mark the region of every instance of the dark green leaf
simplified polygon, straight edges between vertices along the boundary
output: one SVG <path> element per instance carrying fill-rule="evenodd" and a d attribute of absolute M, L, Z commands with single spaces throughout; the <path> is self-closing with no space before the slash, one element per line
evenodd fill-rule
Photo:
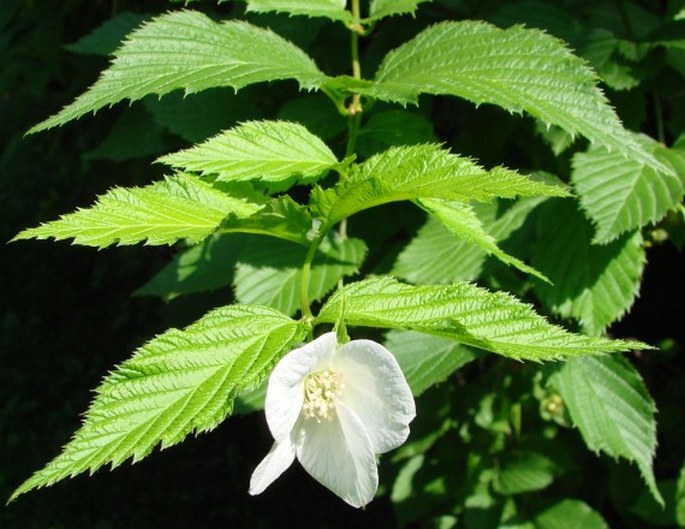
<path fill-rule="evenodd" d="M 586 334 L 599 335 L 612 323 L 620 319 L 631 307 L 637 296 L 646 259 L 640 232 L 627 233 L 608 245 L 592 245 L 592 227 L 571 201 L 562 202 L 549 203 L 539 217 L 539 236 L 534 249 L 532 264 L 551 279 L 552 284 L 535 283 L 535 290 L 540 300 L 553 312 L 567 318 L 573 318 L 579 321 Z"/>
<path fill-rule="evenodd" d="M 261 240 L 255 238 L 243 247 L 234 279 L 236 297 L 240 302 L 264 304 L 277 309 L 286 314 L 294 314 L 300 307 L 300 295 L 302 268 L 307 252 L 307 248 L 279 240 L 273 240 L 266 244 Z M 309 288 L 309 301 L 319 300 L 335 286 L 341 278 L 356 273 L 361 265 L 366 254 L 366 245 L 359 239 L 348 239 L 342 240 L 331 236 L 320 248 L 312 264 Z"/>
<path fill-rule="evenodd" d="M 445 338 L 409 331 L 391 331 L 387 333 L 384 345 L 394 354 L 405 376 L 414 395 L 418 396 L 431 386 L 443 381 L 459 368 L 481 355 L 478 351 Z"/>
<path fill-rule="evenodd" d="M 550 382 L 560 393 L 574 423 L 579 429 L 588 447 L 594 451 L 602 451 L 613 457 L 623 457 L 636 463 L 653 496 L 663 505 L 663 501 L 657 488 L 652 467 L 652 462 L 656 448 L 656 438 L 655 405 L 639 374 L 628 361 L 617 355 L 569 359 L 560 370 L 551 377 Z"/>

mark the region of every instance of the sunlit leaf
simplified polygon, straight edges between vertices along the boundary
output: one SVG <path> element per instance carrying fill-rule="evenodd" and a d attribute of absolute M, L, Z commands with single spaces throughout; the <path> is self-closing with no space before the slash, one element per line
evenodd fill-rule
<path fill-rule="evenodd" d="M 112 64 L 87 91 L 56 114 L 32 128 L 29 132 L 33 133 L 60 125 L 125 99 L 134 101 L 150 94 L 162 95 L 177 89 L 184 89 L 187 94 L 214 87 L 227 86 L 237 89 L 259 82 L 283 79 L 296 79 L 304 89 L 311 89 L 320 85 L 326 77 L 303 51 L 271 31 L 239 21 L 216 22 L 200 12 L 184 10 L 167 13 L 155 18 L 130 34 L 122 46 L 115 52 Z"/>
<path fill-rule="evenodd" d="M 266 377 L 274 364 L 292 345 L 305 337 L 307 327 L 267 307 L 233 305 L 214 310 L 184 330 L 171 329 L 144 345 L 106 377 L 99 387 L 82 425 L 60 455 L 22 484 L 12 495 L 12 499 L 26 492 L 87 471 L 93 472 L 109 462 L 114 468 L 130 458 L 136 461 L 145 457 L 158 445 L 163 448 L 179 443 L 189 434 L 213 430 L 231 411 L 233 401 L 238 393 L 256 386 Z"/>
<path fill-rule="evenodd" d="M 230 214 L 240 217 L 247 217 L 259 210 L 261 205 L 244 198 L 226 193 L 192 177 L 180 173 L 145 187 L 131 188 L 114 188 L 98 198 L 97 204 L 87 209 L 81 209 L 35 228 L 26 229 L 17 235 L 14 240 L 34 238 L 40 239 L 53 238 L 57 240 L 73 238 L 75 243 L 88 246 L 105 247 L 112 244 L 127 245 L 142 242 L 153 245 L 169 244 L 185 238 L 195 241 L 203 239 L 217 229 L 224 218 Z"/>
<path fill-rule="evenodd" d="M 195 147 L 162 157 L 159 161 L 175 168 L 203 174 L 216 174 L 219 181 L 261 180 L 271 182 L 278 182 L 293 176 L 304 179 L 322 175 L 337 163 L 337 159 L 325 143 L 311 133 L 302 125 L 280 121 L 254 121 L 244 123 L 220 134 Z"/>
<path fill-rule="evenodd" d="M 376 20 L 395 15 L 409 14 L 414 15 L 419 5 L 420 4 L 431 0 L 371 0 L 370 9 L 369 20 Z"/>
<path fill-rule="evenodd" d="M 547 123 L 559 126 L 572 134 L 580 134 L 597 143 L 617 151 L 626 157 L 665 171 L 671 172 L 645 150 L 623 127 L 607 100 L 597 86 L 596 76 L 581 59 L 574 55 L 563 42 L 541 31 L 517 26 L 504 30 L 480 21 L 460 21 L 435 24 L 387 55 L 376 73 L 374 84 L 368 88 L 358 87 L 358 91 L 379 99 L 414 104 L 421 93 L 452 95 L 464 98 L 478 105 L 488 103 L 500 106 L 513 113 L 525 111 Z"/>
<path fill-rule="evenodd" d="M 247 11 L 260 13 L 267 12 L 276 12 L 287 13 L 293 15 L 302 15 L 310 17 L 323 17 L 349 24 L 352 20 L 352 16 L 350 12 L 345 9 L 346 0 L 248 0 Z"/>
<path fill-rule="evenodd" d="M 549 281 L 545 276 L 535 269 L 500 249 L 494 237 L 487 233 L 482 223 L 471 207 L 467 203 L 430 199 L 421 199 L 420 203 L 428 212 L 438 220 L 450 231 L 459 238 L 484 250 L 506 264 L 546 281 Z"/>
<path fill-rule="evenodd" d="M 611 340 L 570 333 L 562 328 L 551 324 L 533 311 L 532 307 L 503 292 L 492 292 L 465 282 L 446 285 L 414 286 L 400 283 L 390 277 L 378 277 L 349 284 L 334 293 L 323 306 L 317 320 L 321 322 L 335 323 L 344 305 L 344 318 L 348 325 L 411 330 L 453 339 L 465 344 L 517 359 L 544 360 L 573 356 L 622 351 L 632 348 L 640 348 L 645 345 L 634 341 Z"/>
<path fill-rule="evenodd" d="M 468 159 L 448 152 L 437 145 L 426 145 L 394 147 L 369 159 L 360 165 L 354 174 L 327 191 L 313 193 L 313 205 L 318 215 L 332 224 L 360 211 L 389 202 L 430 198 L 468 201 L 473 199 L 488 201 L 496 197 L 512 198 L 518 196 L 545 195 L 550 196 L 563 196 L 568 193 L 561 187 L 534 180 L 502 167 L 486 170 Z"/>

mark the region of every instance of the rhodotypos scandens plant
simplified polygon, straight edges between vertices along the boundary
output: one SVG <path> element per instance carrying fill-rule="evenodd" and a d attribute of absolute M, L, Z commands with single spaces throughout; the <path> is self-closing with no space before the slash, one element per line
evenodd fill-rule
<path fill-rule="evenodd" d="M 14 496 L 102 466 L 146 457 L 156 447 L 177 444 L 190 434 L 212 430 L 239 408 L 257 409 L 267 379 L 266 414 L 275 445 L 253 474 L 249 492 L 259 494 L 296 459 L 313 477 L 354 507 L 366 506 L 378 490 L 377 456 L 405 442 L 415 411 L 413 398 L 446 380 L 456 392 L 455 371 L 486 351 L 506 358 L 483 363 L 459 389 L 476 390 L 483 372 L 530 378 L 517 386 L 553 385 L 571 417 L 556 423 L 577 425 L 589 447 L 635 462 L 654 497 L 660 498 L 651 466 L 656 442 L 653 404 L 632 364 L 602 354 L 649 347 L 638 341 L 611 339 L 606 330 L 630 308 L 638 290 L 646 255 L 640 228 L 659 220 L 683 198 L 683 186 L 674 169 L 685 165 L 677 152 L 625 129 L 586 62 L 550 33 L 518 25 L 469 20 L 439 20 L 449 11 L 419 0 L 319 1 L 249 0 L 231 3 L 226 20 L 188 9 L 172 10 L 133 28 L 113 55 L 112 63 L 84 95 L 30 131 L 49 129 L 127 99 L 161 124 L 195 115 L 163 106 L 184 91 L 175 104 L 203 110 L 196 123 L 169 127 L 178 137 L 158 153 L 167 175 L 145 186 L 112 188 L 92 205 L 18 234 L 17 239 L 52 237 L 99 248 L 115 244 L 177 245 L 178 256 L 137 293 L 171 298 L 226 288 L 206 303 L 224 304 L 181 329 L 171 329 L 144 344 L 103 380 L 79 430 L 58 457 L 16 489 Z M 554 159 L 551 152 L 525 161 L 531 175 L 503 165 L 526 154 L 488 151 L 487 168 L 472 156 L 492 143 L 531 146 L 540 141 L 524 119 L 472 133 L 474 106 L 498 106 L 489 119 L 510 119 L 505 111 L 536 118 L 542 131 L 590 140 L 592 149 Z M 419 448 L 402 450 L 392 464 L 409 457 L 393 496 L 398 499 L 424 460 L 415 460 L 442 438 L 470 447 L 477 430 L 466 425 L 477 414 L 481 425 L 494 420 L 484 401 L 478 413 L 461 408 L 459 419 L 437 416 Z M 508 434 L 471 463 L 517 447 L 522 422 L 520 406 L 533 401 L 516 394 L 500 406 L 512 408 L 492 432 Z M 338 345 L 332 332 L 290 351 L 331 323 L 343 328 L 364 327 L 371 338 Z M 539 303 L 548 314 L 576 320 L 581 334 L 551 323 L 510 291 Z M 340 49 L 326 58 L 327 32 L 334 24 L 349 40 L 349 57 Z M 503 375 L 494 379 L 490 404 L 514 384 Z M 577 357 L 552 374 L 538 367 L 540 362 Z M 394 16 L 412 13 L 424 2 L 428 15 L 400 22 Z M 225 109 L 239 107 L 255 115 L 223 119 Z M 281 18 L 279 25 L 249 18 L 254 11 Z M 297 44 L 270 29 L 292 25 Z M 499 490 L 520 492 L 505 475 L 498 482 Z M 501 364 L 510 359 L 535 361 L 515 370 Z M 379 65 L 372 78 L 362 78 L 364 62 Z M 488 469 L 487 480 L 507 468 L 497 460 Z M 440 138 L 431 118 L 454 130 Z M 416 36 L 390 50 L 388 44 L 408 33 Z M 523 457 L 552 472 L 537 454 Z M 281 91 L 268 82 L 292 81 Z M 360 46 L 360 39 L 378 37 L 371 46 Z M 586 396 L 587 387 L 597 388 L 598 399 Z M 217 128 L 201 127 L 210 115 Z M 463 460 L 445 472 L 467 467 Z M 580 140 L 566 148 L 585 149 Z M 479 480 L 475 469 L 466 479 Z"/>
<path fill-rule="evenodd" d="M 266 420 L 275 441 L 271 450 L 253 473 L 250 485 L 250 494 L 259 494 L 297 459 L 311 476 L 354 507 L 363 507 L 372 500 L 378 487 L 376 455 L 387 452 L 401 445 L 409 435 L 409 424 L 415 416 L 415 405 L 411 391 L 394 356 L 383 346 L 370 340 L 354 340 L 338 347 L 335 332 L 329 332 L 286 355 L 276 366 L 269 379 L 265 405 Z"/>

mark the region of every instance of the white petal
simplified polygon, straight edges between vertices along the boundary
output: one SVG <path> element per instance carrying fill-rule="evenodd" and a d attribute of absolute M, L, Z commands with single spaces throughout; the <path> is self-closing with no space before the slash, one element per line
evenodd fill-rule
<path fill-rule="evenodd" d="M 332 369 L 342 374 L 345 385 L 340 399 L 359 416 L 369 435 L 375 453 L 384 453 L 401 445 L 406 439 L 409 433 L 408 425 L 416 415 L 414 399 L 404 376 L 394 356 L 380 344 L 369 340 L 354 340 L 342 346 L 338 351 L 332 361 Z"/>
<path fill-rule="evenodd" d="M 269 379 L 265 403 L 265 414 L 269 428 L 276 442 L 280 442 L 288 436 L 293 428 L 301 411 L 304 397 L 303 382 L 304 377 L 328 359 L 335 351 L 337 344 L 335 333 L 329 332 L 309 343 L 286 354 L 275 367 Z"/>
<path fill-rule="evenodd" d="M 293 463 L 295 455 L 295 450 L 290 437 L 286 437 L 283 441 L 274 443 L 270 451 L 257 467 L 251 476 L 249 494 L 256 495 L 262 492 L 274 481 Z"/>
<path fill-rule="evenodd" d="M 373 498 L 378 487 L 378 475 L 375 458 L 370 439 L 359 417 L 342 403 L 336 405 L 336 417 L 332 420 L 319 423 L 312 419 L 303 420 L 296 444 L 297 456 L 305 470 L 320 483 L 325 486 L 352 506 L 359 508 L 369 503 Z"/>

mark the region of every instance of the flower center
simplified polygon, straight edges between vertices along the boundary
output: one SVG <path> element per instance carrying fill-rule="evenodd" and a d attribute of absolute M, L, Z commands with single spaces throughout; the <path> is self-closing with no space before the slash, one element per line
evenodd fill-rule
<path fill-rule="evenodd" d="M 342 380 L 342 375 L 329 369 L 308 374 L 305 378 L 304 383 L 304 397 L 303 412 L 306 419 L 315 419 L 319 424 L 324 420 L 332 420 L 335 410 L 334 400 L 336 396 L 340 396 L 344 387 Z"/>

